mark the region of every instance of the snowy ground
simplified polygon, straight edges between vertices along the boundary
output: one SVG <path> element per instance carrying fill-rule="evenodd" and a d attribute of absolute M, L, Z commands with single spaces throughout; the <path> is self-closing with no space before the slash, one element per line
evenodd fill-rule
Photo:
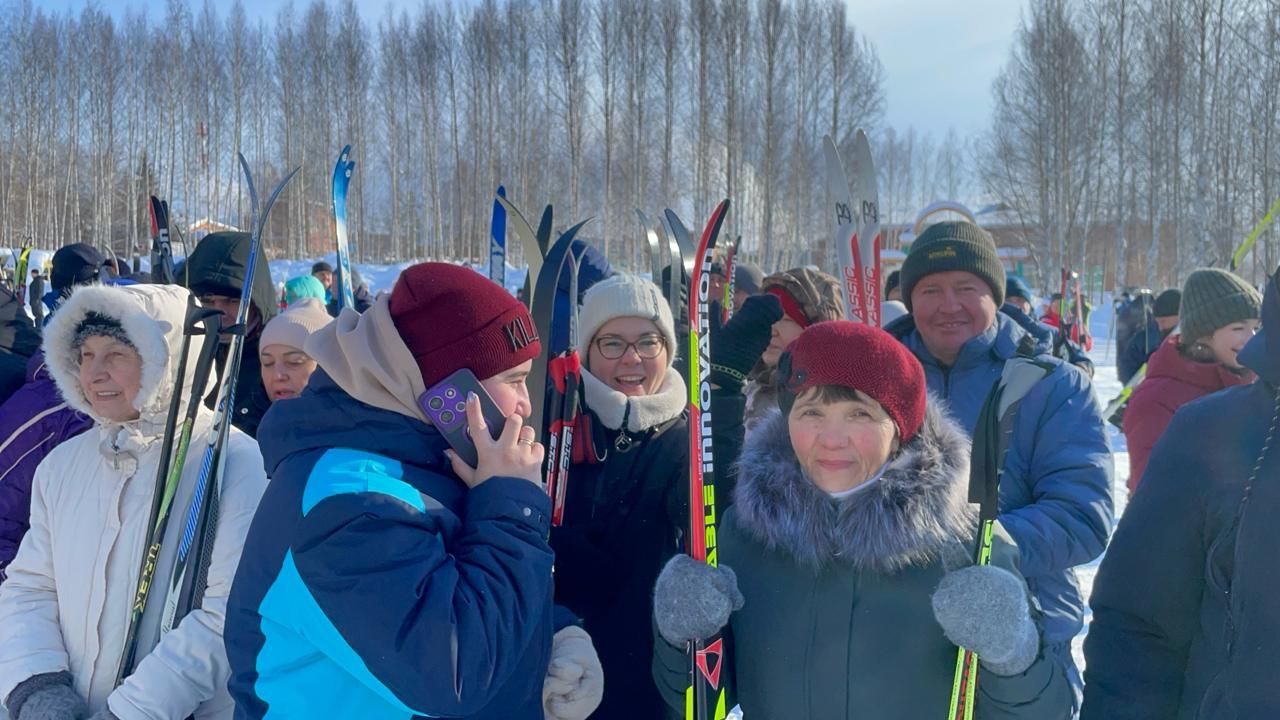
<path fill-rule="evenodd" d="M 1091 316 L 1090 328 L 1095 338 L 1094 351 L 1090 353 L 1096 367 L 1093 385 L 1096 398 L 1103 405 L 1118 394 L 1122 386 L 1118 378 L 1115 363 L 1116 354 L 1114 346 L 1114 340 L 1110 338 L 1111 306 L 1109 299 Z M 1124 437 L 1116 427 L 1107 422 L 1106 426 L 1114 453 L 1115 473 L 1113 487 L 1117 519 L 1127 502 L 1127 482 L 1129 474 L 1129 464 L 1127 446 Z M 1100 560 L 1076 569 L 1086 603 L 1089 598 Z M 1078 666 L 1083 670 L 1084 664 L 1082 645 L 1092 613 L 1086 605 L 1085 629 L 1076 640 L 1074 650 Z"/>

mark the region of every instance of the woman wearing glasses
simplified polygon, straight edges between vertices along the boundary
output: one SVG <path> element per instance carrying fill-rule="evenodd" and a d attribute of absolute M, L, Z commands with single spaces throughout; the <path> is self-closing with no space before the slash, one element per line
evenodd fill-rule
<path fill-rule="evenodd" d="M 591 287 L 584 296 L 580 319 L 580 353 L 582 358 L 585 412 L 574 436 L 574 462 L 569 473 L 563 526 L 552 529 L 551 544 L 555 552 L 555 599 L 582 618 L 601 659 L 606 681 L 603 701 L 596 715 L 614 720 L 662 718 L 665 710 L 651 676 L 652 642 L 652 587 L 664 563 L 679 550 L 678 537 L 687 520 L 688 432 L 684 410 L 688 397 L 687 387 L 672 365 L 677 350 L 671 312 L 657 285 L 634 275 L 616 275 Z"/>

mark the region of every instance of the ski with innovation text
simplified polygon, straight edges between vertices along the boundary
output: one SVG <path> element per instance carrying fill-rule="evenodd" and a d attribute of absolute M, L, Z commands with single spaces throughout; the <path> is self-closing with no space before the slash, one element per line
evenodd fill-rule
<path fill-rule="evenodd" d="M 681 265 L 689 282 L 687 312 L 689 330 L 687 383 L 690 393 L 689 413 L 690 449 L 689 489 L 690 499 L 690 526 L 685 551 L 696 560 L 714 566 L 718 564 L 716 533 L 717 524 L 710 388 L 710 308 L 713 300 L 710 290 L 710 272 L 715 247 L 729 204 L 727 198 L 717 206 L 708 221 L 696 246 L 692 245 L 688 232 L 677 216 L 668 209 L 665 214 L 669 228 L 681 250 Z M 726 658 L 723 634 L 718 632 L 713 637 L 690 643 L 690 683 L 686 691 L 686 720 L 721 720 L 727 716 L 727 696 L 721 681 Z M 676 277 L 676 268 L 672 267 L 672 277 Z"/>

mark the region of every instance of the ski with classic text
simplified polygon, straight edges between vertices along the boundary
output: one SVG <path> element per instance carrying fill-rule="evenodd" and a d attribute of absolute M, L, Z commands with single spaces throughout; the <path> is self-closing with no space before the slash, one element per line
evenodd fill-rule
<path fill-rule="evenodd" d="M 877 327 L 881 324 L 880 302 L 881 284 L 881 239 L 878 208 L 878 188 L 876 170 L 870 149 L 869 140 L 864 130 L 857 129 L 854 139 L 853 170 L 859 196 L 859 204 L 855 209 L 855 222 L 860 223 L 856 250 L 861 279 L 865 313 L 864 321 Z"/>
<path fill-rule="evenodd" d="M 690 500 L 690 530 L 685 550 L 695 560 L 717 566 L 715 476 L 713 459 L 710 372 L 710 273 L 714 250 L 729 204 L 726 198 L 715 208 L 696 246 L 692 244 L 688 232 L 673 211 L 667 210 L 665 214 L 668 226 L 681 250 L 681 263 L 689 283 L 687 313 L 689 330 L 687 383 L 690 391 L 689 416 L 690 446 L 689 494 Z M 721 682 L 723 669 L 727 659 L 722 632 L 712 637 L 690 643 L 690 684 L 686 691 L 686 720 L 721 720 L 727 716 L 727 693 Z"/>
<path fill-rule="evenodd" d="M 354 161 L 350 159 L 351 145 L 345 145 L 335 165 L 332 184 L 332 207 L 335 223 L 337 270 L 338 299 L 339 309 L 350 307 L 355 309 L 349 251 L 346 210 L 348 188 L 355 165 Z"/>
<path fill-rule="evenodd" d="M 254 221 L 238 313 L 233 326 L 221 328 L 221 333 L 231 335 L 231 345 L 226 359 L 213 420 L 191 503 L 187 513 L 161 622 L 162 633 L 169 631 L 202 602 L 216 533 L 223 452 L 229 437 L 236 390 L 236 381 L 240 373 L 253 285 L 262 238 L 270 211 L 280 194 L 300 168 L 296 168 L 282 179 L 261 208 L 248 164 L 243 155 L 239 155 Z"/>

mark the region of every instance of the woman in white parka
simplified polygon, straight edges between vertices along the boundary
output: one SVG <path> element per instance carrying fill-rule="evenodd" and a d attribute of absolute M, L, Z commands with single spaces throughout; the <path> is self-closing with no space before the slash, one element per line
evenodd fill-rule
<path fill-rule="evenodd" d="M 66 402 L 95 419 L 95 427 L 57 447 L 37 468 L 33 482 L 30 527 L 0 589 L 0 696 L 13 720 L 76 720 L 92 713 L 93 720 L 230 718 L 233 707 L 226 687 L 228 668 L 222 637 L 225 604 L 248 527 L 267 481 L 257 443 L 233 428 L 226 448 L 217 533 L 204 601 L 166 635 L 159 632 L 165 590 L 211 424 L 211 413 L 201 407 L 156 571 L 152 598 L 140 628 L 139 660 L 134 671 L 118 689 L 114 686 L 143 553 L 163 433 L 181 348 L 188 291 L 175 286 L 137 285 L 124 287 L 89 286 L 75 291 L 44 330 L 44 349 L 51 372 Z M 198 338 L 192 342 L 183 403 L 191 386 Z"/>

